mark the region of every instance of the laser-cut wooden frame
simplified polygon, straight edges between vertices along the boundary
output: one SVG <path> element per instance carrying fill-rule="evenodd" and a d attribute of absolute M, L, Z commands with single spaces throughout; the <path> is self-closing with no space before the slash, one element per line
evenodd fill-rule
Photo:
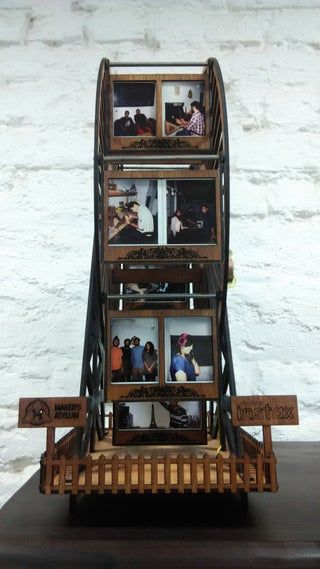
<path fill-rule="evenodd" d="M 220 182 L 218 172 L 213 170 L 175 170 L 169 171 L 155 170 L 153 171 L 107 171 L 105 176 L 103 198 L 103 260 L 107 262 L 147 262 L 151 261 L 175 262 L 179 261 L 194 262 L 206 262 L 221 259 L 221 215 Z M 199 185 L 212 187 L 212 196 L 208 190 L 209 208 L 209 214 L 212 221 L 213 233 L 211 238 L 207 240 L 212 242 L 195 242 L 197 237 L 192 236 L 189 244 L 187 237 L 183 243 L 180 239 L 170 242 L 168 235 L 168 221 L 166 209 L 162 211 L 162 218 L 158 215 L 154 229 L 144 240 L 142 235 L 135 232 L 140 242 L 134 242 L 134 237 L 128 242 L 118 244 L 110 242 L 116 237 L 109 238 L 117 230 L 119 236 L 126 227 L 125 216 L 127 203 L 138 201 L 136 185 L 149 181 L 167 180 L 167 185 L 175 183 L 186 184 L 189 180 Z M 166 237 L 160 244 L 160 225 L 166 228 Z M 118 202 L 124 212 L 118 213 L 116 206 Z M 118 227 L 112 225 L 118 216 L 120 221 Z M 157 194 L 157 200 L 165 198 Z M 121 179 L 126 188 L 121 188 Z M 157 182 L 157 191 L 159 194 L 159 186 Z M 197 228 L 199 235 L 202 229 Z"/>
<path fill-rule="evenodd" d="M 172 152 L 186 150 L 194 152 L 198 151 L 209 150 L 209 103 L 208 80 L 207 74 L 120 74 L 110 76 L 110 85 L 108 106 L 111 110 L 111 114 L 109 124 L 109 133 L 110 147 L 111 151 L 128 151 L 132 153 L 151 150 L 168 151 Z M 115 135 L 114 115 L 115 101 L 114 89 L 116 84 L 121 82 L 131 84 L 155 83 L 155 102 L 153 106 L 155 107 L 155 134 L 151 136 L 149 135 L 129 135 L 127 136 Z M 197 135 L 185 136 L 172 136 L 176 132 L 172 132 L 165 134 L 166 129 L 164 125 L 165 121 L 165 114 L 163 110 L 163 88 L 166 82 L 179 83 L 190 83 L 190 91 L 192 96 L 192 83 L 204 82 L 203 96 L 203 100 L 205 128 L 205 134 L 202 136 Z M 131 106 L 131 110 L 140 106 L 135 104 Z M 189 95 L 190 103 L 194 100 L 194 97 Z M 123 112 L 128 109 L 122 106 Z"/>
<path fill-rule="evenodd" d="M 188 423 L 183 427 L 178 427 L 174 421 L 175 426 L 170 426 L 170 406 L 172 402 L 167 401 L 143 402 L 135 402 L 131 400 L 122 403 L 118 402 L 114 403 L 113 408 L 113 445 L 149 445 L 200 444 L 207 444 L 206 405 L 205 401 L 180 401 L 173 402 L 173 406 L 177 404 L 180 409 L 182 408 L 188 413 L 192 404 L 198 416 L 199 423 L 198 427 L 188 414 Z M 121 416 L 121 406 L 129 406 L 128 413 L 134 408 L 138 414 L 138 405 L 147 406 L 150 417 L 150 425 L 141 427 L 137 426 L 123 425 L 123 419 Z M 168 415 L 168 425 L 164 426 L 159 419 L 159 412 L 164 404 Z M 162 416 L 167 413 L 162 412 Z"/>
<path fill-rule="evenodd" d="M 113 401 L 129 400 L 144 401 L 163 400 L 172 398 L 181 400 L 212 399 L 218 398 L 218 390 L 220 375 L 220 364 L 218 354 L 217 314 L 215 309 L 210 309 L 183 310 L 179 311 L 179 318 L 187 318 L 190 327 L 201 324 L 201 318 L 206 320 L 206 330 L 210 322 L 211 332 L 210 347 L 212 351 L 212 375 L 210 379 L 190 381 L 168 381 L 168 355 L 171 359 L 171 349 L 170 355 L 165 353 L 165 335 L 166 331 L 165 318 L 177 318 L 174 310 L 164 310 L 149 310 L 107 311 L 106 318 L 106 335 L 109 339 L 105 362 L 106 390 L 106 399 Z M 111 362 L 111 355 L 112 339 L 119 323 L 115 324 L 115 320 L 124 320 L 123 329 L 128 331 L 119 339 L 122 347 L 125 337 L 129 338 L 136 334 L 134 328 L 134 320 L 151 319 L 157 321 L 158 355 L 157 381 L 147 382 L 142 380 L 134 381 L 112 381 Z M 141 336 L 141 345 L 145 344 L 150 338 Z"/>

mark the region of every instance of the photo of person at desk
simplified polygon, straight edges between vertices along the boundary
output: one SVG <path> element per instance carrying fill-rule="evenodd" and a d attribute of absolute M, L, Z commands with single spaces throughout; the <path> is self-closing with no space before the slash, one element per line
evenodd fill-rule
<path fill-rule="evenodd" d="M 205 121 L 203 113 L 201 111 L 200 103 L 197 101 L 193 101 L 191 104 L 191 116 L 189 120 L 185 120 L 184 118 L 177 118 L 175 123 L 183 127 L 176 132 L 175 136 L 205 136 Z"/>
<path fill-rule="evenodd" d="M 136 201 L 131 201 L 128 205 L 129 214 L 125 214 L 125 218 L 128 226 L 127 231 L 131 228 L 138 233 L 139 238 L 138 239 L 144 241 L 148 237 L 152 237 L 154 229 L 154 222 L 152 214 L 148 208 L 144 205 L 140 204 Z M 135 233 L 133 240 L 137 240 L 137 235 Z"/>
<path fill-rule="evenodd" d="M 108 218 L 108 240 L 110 245 L 125 245 L 129 246 L 142 244 L 157 243 L 157 180 L 118 179 L 115 186 L 113 182 L 109 183 Z"/>
<path fill-rule="evenodd" d="M 168 244 L 175 243 L 185 243 L 198 244 L 213 243 L 215 238 L 214 235 L 214 224 L 213 219 L 207 204 L 202 204 L 196 211 L 193 207 L 186 210 L 179 208 L 177 209 L 169 220 L 168 233 Z"/>
<path fill-rule="evenodd" d="M 215 188 L 213 180 L 207 179 L 176 179 L 167 181 L 167 244 L 210 244 L 215 243 L 216 237 L 216 218 L 215 195 Z"/>
<path fill-rule="evenodd" d="M 206 107 L 205 83 L 202 81 L 164 81 L 162 85 L 162 111 L 164 119 L 163 128 L 163 135 L 173 137 L 185 136 L 194 137 L 204 137 L 206 134 L 206 121 L 205 121 Z"/>

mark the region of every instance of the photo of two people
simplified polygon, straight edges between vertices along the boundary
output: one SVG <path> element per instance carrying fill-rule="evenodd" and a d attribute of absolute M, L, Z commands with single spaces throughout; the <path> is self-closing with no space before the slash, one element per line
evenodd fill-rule
<path fill-rule="evenodd" d="M 217 238 L 216 215 L 216 202 L 215 179 L 190 178 L 161 180 L 140 178 L 117 179 L 109 180 L 108 188 L 107 239 L 110 246 L 125 245 L 154 244 L 158 245 L 183 244 L 197 245 L 202 244 L 215 244 Z"/>
<path fill-rule="evenodd" d="M 110 358 L 111 383 L 130 382 L 134 383 L 159 381 L 159 357 L 163 359 L 166 383 L 214 382 L 214 375 L 212 335 L 212 321 L 210 317 L 193 317 L 164 317 L 164 354 L 159 351 L 159 322 L 157 318 L 139 317 L 112 318 L 110 331 L 112 339 L 110 349 Z M 133 331 L 135 336 L 130 337 Z"/>
<path fill-rule="evenodd" d="M 155 97 L 156 87 L 156 82 L 122 82 L 114 81 L 113 106 L 113 133 L 115 137 L 156 136 L 156 101 Z"/>
<path fill-rule="evenodd" d="M 155 137 L 157 133 L 157 117 L 162 116 L 161 123 L 161 137 L 202 137 L 206 135 L 205 86 L 204 81 L 168 81 L 161 81 L 161 102 L 156 100 L 156 81 L 114 81 L 113 88 L 113 137 Z"/>

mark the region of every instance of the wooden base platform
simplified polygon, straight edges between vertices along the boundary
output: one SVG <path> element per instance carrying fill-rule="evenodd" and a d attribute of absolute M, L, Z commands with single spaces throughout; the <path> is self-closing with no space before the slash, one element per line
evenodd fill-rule
<path fill-rule="evenodd" d="M 56 493 L 72 495 L 98 493 L 126 494 L 137 493 L 141 494 L 148 493 L 209 493 L 265 491 L 273 492 L 278 489 L 276 474 L 276 460 L 273 453 L 269 456 L 265 457 L 258 442 L 249 439 L 251 455 L 245 454 L 239 458 L 228 452 L 220 452 L 219 441 L 209 438 L 207 445 L 178 446 L 112 446 L 112 432 L 108 433 L 102 441 L 96 441 L 95 451 L 82 458 L 72 454 L 74 432 L 71 432 L 68 436 L 57 443 L 53 456 L 43 454 L 41 461 L 41 491 L 46 494 Z"/>
<path fill-rule="evenodd" d="M 143 455 L 147 457 L 158 456 L 166 456 L 164 455 L 175 456 L 181 454 L 185 457 L 195 454 L 199 459 L 206 453 L 211 457 L 216 458 L 220 450 L 220 442 L 216 439 L 208 438 L 208 444 L 204 445 L 158 445 L 116 446 L 112 445 L 112 431 L 109 431 L 102 441 L 97 440 L 95 444 L 95 452 L 89 454 L 94 459 L 98 459 L 101 454 L 106 458 L 111 458 L 115 453 L 119 458 L 123 458 L 128 455 L 136 458 L 143 453 Z M 229 456 L 229 452 L 222 455 Z"/>
<path fill-rule="evenodd" d="M 0 513 L 0 566 L 4 569 L 74 569 L 101 569 L 167 569 L 245 569 L 258 567 L 262 569 L 320 569 L 320 500 L 319 461 L 320 443 L 273 443 L 278 460 L 279 493 L 254 493 L 249 496 L 249 507 L 245 512 L 238 496 L 229 494 L 163 495 L 123 495 L 85 496 L 79 500 L 78 515 L 72 516 L 68 513 L 69 501 L 68 496 L 47 496 L 39 494 L 39 473 L 35 474 L 3 507 Z"/>
<path fill-rule="evenodd" d="M 104 473 L 104 488 L 112 488 L 112 465 L 118 463 L 118 487 L 127 491 L 139 489 L 139 479 L 143 469 L 144 488 L 152 490 L 155 486 L 152 481 L 153 475 L 153 470 L 156 470 L 157 486 L 165 489 L 166 473 L 166 467 L 169 471 L 167 476 L 170 480 L 171 489 L 178 489 L 178 468 L 183 468 L 182 477 L 185 485 L 192 487 L 192 476 L 196 477 L 193 486 L 197 487 L 204 484 L 203 457 L 217 458 L 218 454 L 225 458 L 231 457 L 228 452 L 221 453 L 219 441 L 215 439 L 210 439 L 207 445 L 181 446 L 162 446 L 157 445 L 131 446 L 112 446 L 112 435 L 110 431 L 103 440 L 96 442 L 96 450 L 88 455 L 95 462 L 92 471 L 92 486 L 99 486 L 101 479 L 99 468 L 101 462 L 109 460 L 109 464 L 105 464 Z M 217 483 L 217 469 L 215 464 L 210 464 L 210 478 L 212 482 Z M 81 471 L 79 475 L 79 485 L 84 487 L 86 480 L 86 471 Z M 225 463 L 223 470 L 224 483 L 228 482 L 229 472 Z M 59 486 L 59 473 L 54 478 L 54 485 Z M 238 474 L 237 478 L 238 484 L 243 481 Z M 130 474 L 130 480 L 128 480 L 128 469 Z"/>

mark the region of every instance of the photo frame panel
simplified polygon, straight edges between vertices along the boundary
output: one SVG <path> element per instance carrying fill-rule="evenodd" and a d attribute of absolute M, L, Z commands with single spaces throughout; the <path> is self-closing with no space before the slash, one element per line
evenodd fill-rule
<path fill-rule="evenodd" d="M 108 358 L 109 367 L 108 369 L 112 384 L 124 384 L 128 383 L 133 384 L 154 384 L 159 382 L 158 356 L 159 348 L 159 325 L 158 318 L 151 316 L 142 316 L 137 317 L 128 312 L 123 317 L 119 311 L 117 315 L 111 318 L 109 324 L 110 342 Z"/>
<path fill-rule="evenodd" d="M 181 383 L 190 385 L 196 383 L 214 383 L 216 379 L 216 375 L 214 357 L 214 351 L 212 318 L 209 316 L 193 316 L 169 316 L 164 319 L 165 349 L 165 379 L 166 383 Z"/>
<path fill-rule="evenodd" d="M 166 180 L 167 186 L 167 234 L 166 244 L 171 245 L 181 244 L 194 246 L 211 245 L 216 245 L 217 241 L 217 219 L 216 186 L 215 179 L 209 178 L 191 178 L 178 178 Z"/>
<path fill-rule="evenodd" d="M 214 260 L 221 260 L 221 218 L 220 179 L 217 171 L 209 170 L 176 170 L 170 171 L 157 170 L 153 171 L 118 172 L 106 171 L 103 198 L 103 258 L 105 262 L 150 262 L 155 261 L 170 262 L 208 262 Z"/>
<path fill-rule="evenodd" d="M 106 337 L 110 338 L 106 352 L 105 370 L 106 382 L 106 400 L 115 401 L 133 400 L 138 401 L 156 401 L 161 399 L 206 400 L 217 399 L 219 392 L 219 382 L 221 374 L 221 365 L 218 358 L 218 327 L 216 309 L 211 309 L 179 310 L 179 317 L 191 322 L 192 332 L 195 325 L 192 319 L 196 318 L 201 320 L 200 325 L 210 319 L 210 328 L 212 332 L 210 352 L 212 350 L 212 375 L 208 374 L 210 366 L 203 366 L 202 374 L 205 370 L 207 375 L 203 375 L 200 381 L 176 381 L 168 380 L 168 371 L 172 356 L 172 350 L 168 342 L 168 326 L 165 332 L 165 318 L 176 319 L 174 310 L 144 310 L 106 311 Z M 127 382 L 123 376 L 118 377 L 112 376 L 111 347 L 114 336 L 118 329 L 114 322 L 120 319 L 125 321 L 119 325 L 123 332 L 119 338 L 121 346 L 126 337 L 130 338 L 135 335 L 134 328 L 139 329 L 145 324 L 144 319 L 150 325 L 152 318 L 158 334 L 157 356 L 158 374 L 156 380 L 143 381 L 146 378 L 132 378 Z M 140 345 L 150 340 L 151 335 L 145 336 L 141 332 Z M 130 328 L 132 336 L 126 334 L 126 327 L 129 320 L 132 324 Z M 203 353 L 199 362 L 203 365 L 203 357 Z M 199 329 L 199 322 L 196 323 Z"/>
<path fill-rule="evenodd" d="M 162 105 L 162 136 L 167 137 L 187 137 L 188 140 L 191 137 L 204 138 L 208 132 L 208 101 L 206 89 L 206 82 L 203 75 L 200 80 L 177 79 L 163 80 L 161 85 Z"/>
<path fill-rule="evenodd" d="M 113 404 L 113 445 L 142 445 L 207 444 L 206 402 L 197 400 L 192 401 L 176 400 L 161 400 L 153 402 L 143 402 L 127 401 Z"/>
<path fill-rule="evenodd" d="M 158 193 L 158 183 L 157 179 L 149 178 L 138 178 L 134 177 L 128 178 L 109 178 L 107 192 L 107 214 L 105 218 L 106 239 L 109 247 L 126 247 L 139 246 L 158 245 L 158 217 L 157 213 Z"/>
<path fill-rule="evenodd" d="M 143 154 L 155 150 L 161 153 L 181 153 L 187 149 L 194 154 L 210 149 L 209 134 L 209 98 L 207 74 L 120 74 L 110 76 L 110 93 L 108 103 L 111 110 L 110 115 L 109 128 L 110 150 L 115 152 L 119 151 L 137 154 Z M 167 98 L 167 87 L 173 83 L 183 91 L 183 101 L 187 119 L 190 102 L 193 102 L 188 95 L 201 93 L 201 100 L 205 126 L 203 136 L 187 135 L 175 136 L 171 133 L 166 134 L 164 126 L 165 120 L 165 106 L 162 101 Z M 198 85 L 202 86 L 201 91 Z"/>
<path fill-rule="evenodd" d="M 156 137 L 157 113 L 157 83 L 152 78 L 148 80 L 124 80 L 114 79 L 112 83 L 112 99 L 113 103 L 112 108 L 112 125 L 114 138 L 130 138 Z"/>

